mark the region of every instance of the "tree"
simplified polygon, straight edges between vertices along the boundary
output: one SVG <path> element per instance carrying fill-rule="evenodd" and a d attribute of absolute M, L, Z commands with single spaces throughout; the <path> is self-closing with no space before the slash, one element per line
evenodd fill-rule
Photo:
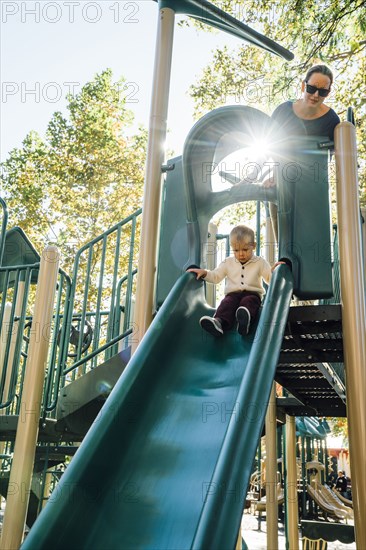
<path fill-rule="evenodd" d="M 64 269 L 70 270 L 76 249 L 135 211 L 141 204 L 147 133 L 144 129 L 140 128 L 135 135 L 129 137 L 127 132 L 133 121 L 133 114 L 126 109 L 123 91 L 124 79 L 113 83 L 111 70 L 106 70 L 84 85 L 79 95 L 68 96 L 68 119 L 60 112 L 55 112 L 48 126 L 44 140 L 36 132 L 30 132 L 24 140 L 22 148 L 12 150 L 7 160 L 3 163 L 1 176 L 3 195 L 8 204 L 10 215 L 10 225 L 21 225 L 37 248 L 41 249 L 50 239 L 57 242 L 62 252 Z"/>
<path fill-rule="evenodd" d="M 331 424 L 332 434 L 335 436 L 342 436 L 345 442 L 348 443 L 348 427 L 347 418 L 343 418 L 333 417 L 329 419 Z"/>
<path fill-rule="evenodd" d="M 345 121 L 348 106 L 354 108 L 356 118 L 360 168 L 361 202 L 366 205 L 366 96 L 365 92 L 366 56 L 366 13 L 364 0 L 332 0 L 312 2 L 308 0 L 275 0 L 238 0 L 234 3 L 230 0 L 214 1 L 219 7 L 290 49 L 295 55 L 293 62 L 285 62 L 280 58 L 253 46 L 245 44 L 230 52 L 227 47 L 214 51 L 211 63 L 205 68 L 199 81 L 191 86 L 190 92 L 195 101 L 195 112 L 197 117 L 214 108 L 227 103 L 243 103 L 270 113 L 276 105 L 285 100 L 297 98 L 299 92 L 299 84 L 307 68 L 318 61 L 331 65 L 336 77 L 333 93 L 327 101 Z"/>

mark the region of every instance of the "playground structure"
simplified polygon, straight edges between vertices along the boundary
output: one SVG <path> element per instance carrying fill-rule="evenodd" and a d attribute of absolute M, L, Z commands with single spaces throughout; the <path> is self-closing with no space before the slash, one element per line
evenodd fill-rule
<path fill-rule="evenodd" d="M 139 476 L 151 466 L 153 456 L 160 462 L 162 455 L 167 468 L 169 463 L 171 469 L 177 461 L 177 450 L 173 451 L 171 462 L 168 457 L 168 449 L 173 450 L 179 442 L 179 456 L 185 448 L 185 453 L 191 450 L 194 456 L 178 462 L 176 468 L 181 472 L 183 463 L 197 462 L 197 456 L 205 457 L 200 467 L 207 471 L 207 446 L 210 441 L 211 468 L 219 460 L 214 457 L 214 450 L 232 422 L 232 413 L 239 402 L 239 410 L 243 410 L 241 433 L 248 432 L 243 440 L 242 459 L 238 461 L 238 475 L 242 475 L 242 470 L 246 468 L 245 476 L 249 476 L 252 460 L 248 456 L 254 456 L 263 421 L 263 416 L 255 423 L 251 417 L 248 425 L 248 411 L 245 407 L 245 402 L 267 404 L 268 393 L 262 397 L 264 387 L 271 388 L 273 376 L 278 377 L 286 387 L 290 388 L 292 396 L 278 399 L 279 411 L 298 414 L 311 414 L 315 409 L 321 414 L 344 414 L 342 381 L 333 370 L 334 386 L 324 384 L 326 371 L 317 368 L 317 378 L 321 377 L 323 388 L 322 398 L 314 393 L 314 388 L 301 387 L 299 383 L 299 371 L 292 355 L 290 364 L 286 359 L 286 354 L 298 352 L 301 368 L 300 372 L 304 372 L 303 355 L 309 352 L 303 349 L 306 342 L 302 342 L 301 352 L 298 348 L 299 337 L 293 329 L 303 322 L 306 327 L 306 340 L 309 340 L 309 314 L 319 309 L 322 321 L 315 323 L 317 335 L 321 324 L 324 332 L 335 335 L 331 340 L 332 347 L 328 350 L 326 341 L 319 349 L 317 336 L 310 342 L 312 351 L 317 356 L 313 358 L 318 361 L 320 353 L 322 360 L 326 354 L 331 361 L 341 360 L 341 350 L 338 345 L 340 328 L 338 323 L 334 329 L 336 317 L 340 313 L 335 311 L 333 306 L 303 306 L 291 308 L 287 318 L 283 313 L 289 307 L 292 291 L 288 292 L 280 277 L 277 283 L 280 288 L 276 287 L 276 280 L 272 284 L 263 309 L 256 331 L 249 340 L 238 340 L 236 333 L 228 334 L 227 342 L 218 343 L 209 337 L 202 341 L 202 336 L 197 327 L 198 318 L 203 312 L 212 311 L 205 302 L 203 284 L 197 282 L 188 274 L 180 276 L 185 264 L 192 261 L 192 255 L 204 250 L 204 246 L 195 247 L 195 238 L 191 241 L 194 247 L 190 250 L 188 234 L 185 241 L 180 241 L 181 254 L 179 258 L 182 263 L 176 274 L 178 281 L 166 281 L 162 276 L 167 274 L 174 275 L 173 263 L 178 260 L 174 255 L 176 247 L 166 245 L 163 250 L 170 250 L 173 254 L 165 254 L 165 260 L 170 269 L 162 269 L 158 277 L 158 289 L 157 296 L 162 296 L 162 305 L 145 339 L 148 347 L 141 345 L 131 360 L 122 385 L 123 376 L 114 391 L 115 401 L 112 394 L 78 452 L 79 460 L 79 467 L 90 460 L 93 453 L 100 451 L 103 456 L 116 456 L 118 460 L 115 469 L 111 469 L 109 482 L 104 476 L 102 481 L 103 485 L 111 483 L 127 470 L 127 464 L 135 464 L 131 456 L 139 457 L 142 449 L 147 458 L 139 467 L 136 480 L 131 477 L 131 472 L 127 474 L 129 480 L 127 486 L 125 481 L 122 486 L 126 496 L 126 511 L 130 514 L 136 499 L 140 501 L 140 495 L 134 493 L 138 487 Z M 97 364 L 83 375 L 61 388 L 59 401 L 53 428 L 54 439 L 58 442 L 57 449 L 62 452 L 62 439 L 69 441 L 74 437 L 81 440 L 100 405 L 108 391 L 108 384 L 112 387 L 119 376 L 115 374 L 115 369 L 122 371 L 127 361 L 128 350 L 122 348 L 117 354 L 110 353 L 102 364 Z M 192 154 L 199 155 L 198 147 L 192 147 L 192 143 L 207 143 L 207 140 L 197 140 L 195 136 L 203 130 L 209 137 L 213 126 L 220 136 L 219 127 L 231 116 L 236 124 L 245 126 L 249 112 L 254 118 L 256 114 L 245 108 L 222 108 L 208 115 L 196 125 L 187 141 L 187 150 Z M 211 184 L 208 177 L 205 192 L 200 203 L 195 194 L 194 210 L 201 221 L 203 228 L 208 225 L 212 209 L 239 195 L 252 197 L 256 192 L 263 193 L 257 186 L 244 186 L 223 191 L 220 196 L 210 190 Z M 178 193 L 180 181 L 180 159 L 175 159 L 175 170 L 167 172 L 165 197 L 167 207 L 162 216 L 162 224 L 161 243 L 167 235 L 174 241 L 181 231 L 177 215 L 173 217 L 174 226 L 172 220 L 171 201 L 175 200 L 181 205 Z M 118 327 L 117 336 L 112 332 L 108 338 L 112 348 L 117 346 L 119 337 L 131 335 L 132 330 L 126 330 L 117 314 L 123 308 L 125 312 L 130 308 L 131 303 L 121 297 L 121 290 L 122 281 L 131 287 L 134 273 L 133 262 L 129 260 L 128 264 L 130 271 L 128 278 L 123 277 L 115 282 L 116 292 L 112 292 L 113 298 L 112 302 L 116 304 L 113 315 L 114 322 L 109 321 L 106 325 Z M 79 354 L 68 359 L 76 368 L 67 367 L 62 373 L 66 382 L 69 372 L 75 372 L 89 361 L 91 365 L 97 356 L 83 347 L 89 333 L 81 331 L 79 326 L 79 339 L 74 341 L 75 332 L 71 331 L 68 343 L 71 349 L 79 348 Z M 102 521 L 105 521 L 105 509 L 100 506 L 99 495 L 103 494 L 103 488 L 95 484 L 95 468 L 91 467 L 90 473 L 92 477 L 82 481 L 83 493 L 78 495 L 81 499 L 80 505 L 84 516 L 86 504 L 95 504 L 94 514 L 102 513 Z M 66 494 L 62 488 L 63 481 L 69 487 L 74 484 L 79 487 L 79 480 L 67 481 L 67 477 L 75 466 L 74 459 L 64 475 L 40 520 L 45 516 L 47 524 L 51 525 L 45 511 L 61 505 L 64 499 L 65 511 L 70 512 L 70 497 L 74 501 L 78 494 Z M 79 322 L 79 318 L 95 318 L 93 325 L 101 328 L 103 324 L 101 320 L 103 313 L 100 308 L 91 316 L 86 310 L 77 315 L 66 314 L 61 307 L 60 318 L 67 317 L 71 322 L 73 317 Z M 79 280 L 78 273 L 82 252 L 90 260 L 93 255 L 91 251 L 96 244 L 105 241 L 107 235 L 96 238 L 90 246 L 86 246 L 76 259 L 73 280 Z M 142 414 L 138 407 L 131 407 L 130 396 L 123 411 L 116 406 L 124 401 L 118 393 L 118 386 L 121 392 L 137 391 L 131 404 L 145 402 L 146 412 Z M 160 437 L 149 444 L 149 433 L 154 434 L 153 426 L 160 424 L 164 418 L 162 435 L 168 434 L 169 445 L 163 444 Z M 116 231 L 121 234 L 120 228 L 132 224 L 128 236 L 134 236 L 139 212 L 138 215 L 121 222 L 121 226 L 109 229 L 110 236 Z M 69 279 L 61 273 L 64 282 L 57 285 L 58 296 L 57 303 L 63 302 L 62 293 L 68 296 L 68 303 L 75 292 L 72 288 L 62 290 Z M 31 544 L 33 531 L 39 548 L 41 533 L 48 534 L 44 524 L 37 522 L 24 545 Z M 185 486 L 191 475 L 193 486 L 197 484 L 197 478 L 202 480 L 204 473 L 196 471 L 193 477 L 191 471 L 187 471 L 180 481 Z M 219 481 L 210 481 L 206 487 L 208 497 L 214 497 Z M 171 513 L 173 523 L 175 507 L 170 504 L 161 512 L 165 522 Z M 264 340 L 259 338 L 259 346 L 255 346 L 255 341 L 261 333 L 266 333 L 265 344 L 269 346 L 269 352 L 263 351 Z M 127 463 L 121 463 L 122 456 L 116 453 L 128 448 L 131 455 L 126 457 Z M 81 539 L 76 544 L 90 544 L 83 529 L 79 529 Z M 91 438 L 93 432 L 102 436 L 104 441 L 95 445 Z M 89 284 L 84 284 L 84 290 L 90 286 L 91 274 L 86 261 L 84 266 Z M 63 340 L 60 319 L 55 323 L 56 331 L 60 334 L 59 343 Z M 193 425 L 188 420 L 192 415 L 192 410 L 198 410 L 201 422 L 197 421 L 197 412 L 193 419 Z M 279 361 L 272 350 L 273 340 L 280 351 Z M 332 313 L 329 327 L 326 329 L 327 320 L 324 314 L 325 310 Z M 241 383 L 242 371 L 246 356 L 248 361 L 244 375 L 244 382 Z M 175 328 L 178 324 L 183 332 L 179 339 L 175 334 Z M 46 438 L 46 431 L 50 429 L 44 417 L 45 428 L 39 432 Z M 241 384 L 243 396 L 238 402 L 237 387 Z M 236 452 L 230 449 L 230 441 L 227 459 L 235 457 Z M 166 486 L 164 492 L 164 501 L 171 492 L 171 487 Z M 313 364 L 307 366 L 308 375 L 314 376 Z M 214 421 L 216 443 L 212 441 L 212 421 Z M 56 346 L 51 353 L 53 359 L 62 346 Z M 107 534 L 100 527 L 101 536 L 104 544 Z M 87 292 L 78 303 L 87 304 Z M 174 372 L 165 370 L 169 364 L 174 364 Z M 253 389 L 256 385 L 259 394 L 253 398 Z M 162 396 L 169 396 L 168 402 L 161 403 Z M 182 493 L 176 488 L 173 492 L 178 498 Z M 228 508 L 230 514 L 236 500 L 236 497 Z M 285 369 L 289 370 L 291 364 L 291 376 L 286 377 Z M 72 540 L 75 541 L 75 526 L 72 526 Z M 34 268 L 28 268 L 27 282 Z M 170 480 L 177 478 L 178 473 L 173 471 Z M 93 497 L 89 503 L 88 491 L 93 491 Z M 239 519 L 243 503 L 237 506 Z M 199 165 L 202 163 L 189 161 L 189 166 Z M 118 529 L 113 536 L 124 537 Z M 199 439 L 203 447 L 201 451 L 197 451 Z M 79 525 L 81 521 L 74 510 L 75 519 Z M 140 379 L 137 387 L 133 388 L 136 377 Z M 307 286 L 303 291 L 307 297 L 310 291 Z M 270 334 L 267 327 L 272 325 L 274 334 Z M 153 482 L 154 492 L 160 477 Z M 100 286 L 100 293 L 96 303 L 102 303 Z M 146 407 L 147 402 L 153 399 L 151 407 Z M 139 439 L 131 446 L 137 433 Z M 248 451 L 248 439 L 251 444 L 250 455 Z M 123 445 L 122 437 L 123 433 L 127 440 Z M 170 341 L 174 341 L 174 348 L 168 345 Z M 201 236 L 201 245 L 203 245 L 205 235 Z M 206 428 L 207 432 L 205 438 L 202 426 Z M 282 271 L 288 272 L 287 266 L 283 266 Z M 104 277 L 103 273 L 98 272 L 98 278 Z M 177 440 L 173 446 L 172 434 Z M 112 493 L 114 507 L 116 494 Z M 61 523 L 66 522 L 66 517 L 60 519 Z M 219 409 L 224 402 L 224 412 Z M 97 341 L 93 333 L 94 347 Z M 65 349 L 59 354 L 65 357 Z M 53 436 L 48 432 L 47 436 L 50 440 Z M 65 328 L 64 333 L 69 335 L 69 330 Z M 115 245 L 120 249 L 117 238 Z M 306 313 L 305 321 L 300 318 Z M 223 149 L 222 154 L 226 155 L 227 151 Z M 53 377 L 56 373 L 50 368 Z M 184 522 L 185 532 L 188 524 Z M 18 318 L 22 319 L 22 310 Z M 222 423 L 222 414 L 226 422 Z M 169 285 L 174 287 L 169 292 Z M 149 373 L 149 366 L 154 371 Z M 83 457 L 83 450 L 88 458 Z M 201 506 L 201 499 L 196 505 Z M 118 514 L 123 513 L 119 507 Z M 157 510 L 150 511 L 155 515 Z M 268 367 L 272 369 L 268 375 Z M 193 426 L 197 427 L 193 434 Z M 52 460 L 58 462 L 53 455 Z M 230 478 L 232 474 L 232 468 L 230 468 Z M 199 515 L 197 510 L 193 516 Z M 223 501 L 220 494 L 219 502 Z M 52 456 L 52 450 L 47 449 Z M 215 152 L 215 145 L 211 151 Z M 282 303 L 286 299 L 286 306 Z M 88 509 L 88 516 L 92 510 Z M 23 314 L 24 325 L 26 320 Z M 80 359 L 77 355 L 85 357 Z M 164 291 L 168 294 L 165 298 Z M 56 447 L 51 444 L 51 449 Z M 102 252 L 101 257 L 106 256 Z M 109 432 L 113 427 L 113 433 Z M 87 446 L 89 437 L 89 449 Z M 227 537 L 227 531 L 223 536 Z M 292 340 L 294 345 L 290 346 Z M 218 393 L 220 386 L 222 390 Z"/>
<path fill-rule="evenodd" d="M 361 548 L 366 533 L 361 521 L 365 495 L 361 459 L 365 453 L 362 385 L 365 363 L 364 271 L 362 261 L 353 124 L 342 122 L 335 137 L 338 172 L 338 221 L 343 303 L 291 307 L 293 291 L 299 298 L 332 300 L 333 288 L 327 172 L 328 155 L 323 136 L 275 145 L 273 154 L 282 159 L 278 192 L 255 185 L 228 186 L 224 191 L 213 191 L 211 168 L 236 150 L 243 149 L 259 135 L 267 135 L 271 126 L 269 117 L 253 109 L 237 106 L 217 109 L 200 120 L 188 135 L 182 156 L 168 162 L 161 210 L 159 255 L 154 304 L 144 275 L 154 272 L 143 247 L 153 248 L 149 231 L 154 215 L 139 228 L 141 211 L 112 228 L 78 251 L 71 278 L 58 268 L 57 251 L 52 248 L 42 254 L 42 261 L 20 230 L 6 232 L 6 209 L 3 216 L 1 325 L 7 336 L 2 352 L 2 432 L 4 466 L 2 480 L 8 492 L 1 548 L 20 543 L 29 496 L 37 495 L 36 482 L 53 487 L 46 477 L 58 480 L 46 506 L 24 542 L 24 548 L 115 548 L 122 543 L 129 547 L 234 548 L 255 453 L 262 430 L 268 403 L 278 408 L 266 422 L 266 436 L 273 441 L 273 419 L 279 415 L 286 424 L 286 453 L 287 487 L 296 486 L 295 416 L 344 416 L 346 394 L 351 436 L 356 536 Z M 204 286 L 184 271 L 187 265 L 208 263 L 207 235 L 210 218 L 222 207 L 247 200 L 279 203 L 279 255 L 292 263 L 276 269 L 258 323 L 247 339 L 230 332 L 219 344 L 210 337 L 203 338 L 197 323 L 200 316 L 213 311 L 206 299 Z M 38 436 L 32 492 L 30 482 L 33 459 L 17 448 L 20 430 L 28 433 L 33 422 L 33 438 Z M 287 530 L 291 548 L 297 548 L 297 500 L 286 494 Z M 32 309 L 33 286 L 43 280 L 49 281 L 46 298 L 39 290 L 38 302 L 50 307 Z M 53 338 L 42 338 L 48 345 L 36 358 L 38 327 L 51 327 Z M 37 394 L 28 387 L 31 358 L 39 378 Z M 28 521 L 32 524 L 48 492 L 38 492 L 38 511 L 28 508 Z M 289 391 L 286 397 L 273 400 L 273 379 Z M 273 526 L 276 522 L 276 498 L 266 508 Z M 149 152 L 151 161 L 160 181 L 162 161 Z M 288 164 L 302 167 L 295 178 L 287 175 Z M 276 468 L 276 457 L 269 460 L 267 483 Z M 136 296 L 135 324 L 131 324 L 132 296 Z M 162 14 L 172 20 L 167 1 L 161 6 Z M 57 468 L 75 454 L 64 474 Z M 353 256 L 352 274 L 341 269 L 348 269 L 347 254 Z M 140 235 L 140 267 L 134 245 Z M 354 295 L 349 296 L 346 281 L 354 281 Z M 345 393 L 343 358 L 349 369 Z M 22 244 L 8 246 L 14 233 Z M 145 194 L 143 216 L 151 205 Z M 314 165 L 319 166 L 320 179 L 314 178 Z M 158 310 L 148 330 L 150 312 Z M 135 275 L 145 273 L 135 286 Z M 141 321 L 141 302 L 146 312 Z M 16 454 L 20 465 L 14 468 Z"/>
<path fill-rule="evenodd" d="M 323 423 L 312 417 L 296 417 L 297 452 L 296 466 L 297 478 L 297 487 L 299 507 L 299 516 L 303 521 L 316 520 L 320 515 L 322 519 L 330 519 L 346 522 L 353 519 L 353 501 L 344 497 L 329 486 L 330 474 L 335 474 L 335 465 L 331 468 L 328 462 L 326 446 L 326 432 L 323 427 Z M 262 513 L 266 513 L 267 505 L 266 491 L 267 493 L 266 466 L 265 462 L 262 458 L 259 463 L 260 468 L 251 475 L 247 498 L 251 511 L 258 514 L 258 529 L 260 529 Z M 278 458 L 277 463 L 277 506 L 282 506 L 285 500 L 284 481 L 285 475 L 283 458 Z M 282 443 L 280 439 L 278 454 L 281 454 Z M 271 492 L 268 497 L 273 498 Z M 284 515 L 281 511 L 282 521 Z M 277 429 L 281 431 L 281 425 Z"/>

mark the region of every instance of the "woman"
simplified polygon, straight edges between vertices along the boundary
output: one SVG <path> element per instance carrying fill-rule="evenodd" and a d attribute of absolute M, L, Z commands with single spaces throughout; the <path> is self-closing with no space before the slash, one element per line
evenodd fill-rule
<path fill-rule="evenodd" d="M 324 103 L 325 100 L 330 94 L 333 81 L 333 75 L 330 69 L 325 65 L 315 65 L 309 69 L 301 85 L 302 97 L 295 102 L 287 101 L 276 108 L 271 118 L 281 126 L 287 136 L 315 135 L 322 136 L 328 136 L 330 140 L 334 140 L 334 128 L 341 121 L 333 109 Z"/>
<path fill-rule="evenodd" d="M 340 121 L 338 116 L 333 109 L 324 103 L 325 99 L 329 96 L 333 82 L 333 75 L 330 69 L 325 65 L 315 65 L 309 69 L 301 85 L 302 97 L 294 102 L 288 101 L 278 106 L 272 114 L 272 118 L 281 128 L 285 136 L 302 136 L 306 135 L 327 136 L 332 142 L 334 138 L 334 129 Z M 270 203 L 271 218 L 276 240 L 278 242 L 277 215 L 277 208 L 275 204 Z M 263 181 L 263 186 L 270 187 L 277 185 L 275 179 L 272 174 Z"/>

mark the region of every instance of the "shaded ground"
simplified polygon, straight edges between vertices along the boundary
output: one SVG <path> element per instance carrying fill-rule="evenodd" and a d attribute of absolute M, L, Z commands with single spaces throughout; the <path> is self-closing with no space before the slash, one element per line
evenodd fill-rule
<path fill-rule="evenodd" d="M 267 548 L 266 521 L 264 517 L 260 524 L 260 530 L 258 530 L 258 517 L 246 512 L 244 512 L 242 520 L 242 535 L 249 549 L 250 550 L 274 550 Z M 354 543 L 346 545 L 339 542 L 328 542 L 328 550 L 356 550 L 356 544 Z M 280 524 L 279 525 L 278 550 L 285 550 L 286 546 L 284 526 Z M 301 541 L 300 543 L 300 549 L 301 547 Z"/>
<path fill-rule="evenodd" d="M 258 528 L 259 524 L 258 517 L 246 512 L 242 516 L 242 535 L 248 546 L 248 550 L 274 550 L 267 548 L 266 521 L 264 516 L 260 524 L 260 531 Z M 347 545 L 337 542 L 330 542 L 328 545 L 328 550 L 356 550 L 356 545 L 355 543 Z M 279 524 L 278 537 L 278 550 L 286 550 L 286 544 L 283 524 Z M 1 532 L 4 510 L 4 503 L 3 501 L 0 511 L 0 534 Z M 117 550 L 123 550 L 121 549 L 114 549 Z M 301 547 L 301 541 L 300 543 L 300 549 Z"/>

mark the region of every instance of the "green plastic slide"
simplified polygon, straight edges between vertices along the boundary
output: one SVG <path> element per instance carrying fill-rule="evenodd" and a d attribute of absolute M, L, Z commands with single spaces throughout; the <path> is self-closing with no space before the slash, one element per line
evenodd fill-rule
<path fill-rule="evenodd" d="M 293 288 L 292 274 L 286 265 L 281 265 L 275 271 L 258 324 L 247 337 L 242 338 L 233 330 L 220 339 L 216 339 L 202 331 L 198 323 L 200 316 L 213 312 L 205 303 L 203 282 L 197 282 L 193 274 L 186 273 L 179 279 L 161 308 L 144 338 L 44 509 L 23 544 L 22 550 L 74 550 L 187 549 L 191 548 L 216 550 L 231 549 L 235 546 L 252 465 L 263 424 L 269 395 L 277 364 Z"/>

